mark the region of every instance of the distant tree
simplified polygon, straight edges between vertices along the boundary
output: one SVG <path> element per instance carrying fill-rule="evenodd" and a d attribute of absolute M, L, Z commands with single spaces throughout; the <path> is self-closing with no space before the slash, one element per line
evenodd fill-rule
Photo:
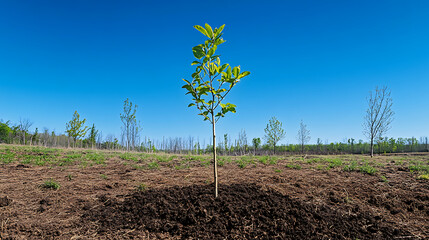
<path fill-rule="evenodd" d="M 229 149 L 228 148 L 228 141 L 229 143 L 228 138 L 228 134 L 224 134 L 224 148 L 226 153 L 227 153 Z"/>
<path fill-rule="evenodd" d="M 133 109 L 133 103 L 129 101 L 128 97 L 124 102 L 123 113 L 120 114 L 120 118 L 123 124 L 122 129 L 122 135 L 124 139 L 124 143 L 126 147 L 127 151 L 134 148 L 137 145 L 139 145 L 137 139 L 139 138 L 139 134 L 141 130 L 140 123 L 141 122 L 137 122 L 136 117 L 136 111 L 138 106 L 136 105 L 135 104 Z"/>
<path fill-rule="evenodd" d="M 224 25 L 213 30 L 210 25 L 205 24 L 205 28 L 199 25 L 193 26 L 199 31 L 208 38 L 205 42 L 192 48 L 194 56 L 197 60 L 192 62 L 192 65 L 196 65 L 196 69 L 192 76 L 192 80 L 190 81 L 183 79 L 186 83 L 182 88 L 186 88 L 188 94 L 192 96 L 193 102 L 187 107 L 196 106 L 202 116 L 211 123 L 212 127 L 213 147 L 213 156 L 215 195 L 217 199 L 218 193 L 217 162 L 216 157 L 216 141 L 215 126 L 216 122 L 228 112 L 236 112 L 234 104 L 229 103 L 223 104 L 222 102 L 230 91 L 241 79 L 250 74 L 250 72 L 240 72 L 240 66 L 232 68 L 227 64 L 221 65 L 219 55 L 215 55 L 218 46 L 226 41 L 221 38 Z M 216 111 L 219 106 L 220 110 Z"/>
<path fill-rule="evenodd" d="M 0 142 L 5 143 L 9 143 L 9 137 L 11 133 L 12 135 L 12 130 L 9 125 L 11 123 L 8 121 L 4 122 L 4 123 L 0 121 Z"/>
<path fill-rule="evenodd" d="M 302 120 L 301 119 L 300 127 L 297 135 L 297 139 L 301 146 L 301 153 L 304 153 L 304 145 L 308 143 L 309 142 L 311 138 L 310 136 L 310 132 L 311 131 L 307 130 L 307 126 L 304 124 Z"/>
<path fill-rule="evenodd" d="M 31 127 L 33 123 L 28 119 L 20 119 L 18 127 L 20 133 L 22 138 L 22 142 L 25 146 L 26 144 L 26 135 L 28 135 L 28 131 L 30 127 Z"/>
<path fill-rule="evenodd" d="M 261 143 L 261 139 L 259 138 L 254 138 L 253 137 L 252 142 L 254 149 L 255 154 L 256 154 L 256 150 L 260 147 Z"/>
<path fill-rule="evenodd" d="M 323 145 L 322 140 L 319 138 L 317 138 L 317 151 L 319 151 L 320 152 Z"/>
<path fill-rule="evenodd" d="M 239 136 L 238 143 L 241 154 L 245 154 L 246 153 L 246 149 L 248 146 L 247 139 L 247 135 L 244 129 L 243 129 L 239 132 Z"/>
<path fill-rule="evenodd" d="M 370 141 L 370 151 L 371 157 L 373 157 L 374 151 L 374 142 L 377 138 L 381 138 L 391 127 L 390 125 L 393 120 L 394 113 L 392 109 L 392 98 L 390 97 L 391 93 L 387 87 L 380 88 L 376 87 L 375 91 L 370 93 L 369 97 L 367 98 L 368 106 L 364 120 L 364 130 L 363 132 Z"/>
<path fill-rule="evenodd" d="M 96 130 L 95 125 L 94 123 L 93 125 L 90 129 L 89 131 L 88 141 L 91 145 L 92 149 L 96 143 L 98 132 L 98 130 Z"/>
<path fill-rule="evenodd" d="M 68 121 L 70 122 L 66 124 L 66 131 L 68 134 L 68 136 L 72 138 L 74 142 L 74 147 L 75 145 L 77 140 L 85 136 L 88 130 L 88 127 L 84 125 L 86 121 L 86 119 L 80 120 L 80 116 L 76 110 L 71 121 Z"/>
<path fill-rule="evenodd" d="M 276 146 L 279 141 L 284 138 L 286 133 L 282 127 L 282 123 L 279 121 L 274 117 L 272 117 L 264 130 L 265 131 L 265 135 L 264 137 L 268 144 L 274 147 L 274 153 L 275 155 Z"/>
<path fill-rule="evenodd" d="M 33 143 L 33 141 L 36 145 L 37 144 L 39 136 L 38 133 L 38 128 L 35 128 L 35 130 L 34 134 L 31 135 L 30 141 L 30 145 L 34 144 Z"/>

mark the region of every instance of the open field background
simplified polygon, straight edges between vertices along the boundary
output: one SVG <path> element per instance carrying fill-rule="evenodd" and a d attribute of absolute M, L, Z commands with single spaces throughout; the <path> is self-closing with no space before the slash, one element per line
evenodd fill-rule
<path fill-rule="evenodd" d="M 215 200 L 212 195 L 212 176 L 211 157 L 207 155 L 178 155 L 116 152 L 95 150 L 63 149 L 9 145 L 0 145 L 0 239 L 103 239 L 107 238 L 162 239 L 218 239 L 231 238 L 292 239 L 296 238 L 337 239 L 426 239 L 429 233 L 429 153 L 382 155 L 372 158 L 363 155 L 303 156 L 219 156 L 220 198 Z"/>

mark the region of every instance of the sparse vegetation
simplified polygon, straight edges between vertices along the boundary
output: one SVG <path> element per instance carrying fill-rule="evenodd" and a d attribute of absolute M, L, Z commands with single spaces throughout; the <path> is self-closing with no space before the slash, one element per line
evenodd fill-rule
<path fill-rule="evenodd" d="M 46 180 L 43 184 L 40 185 L 41 188 L 48 189 L 58 190 L 60 188 L 60 184 L 54 180 L 52 179 L 48 179 L 50 180 Z"/>

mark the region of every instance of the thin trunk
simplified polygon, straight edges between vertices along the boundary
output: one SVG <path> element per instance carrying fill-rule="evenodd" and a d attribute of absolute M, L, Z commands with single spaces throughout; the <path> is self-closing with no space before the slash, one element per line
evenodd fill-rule
<path fill-rule="evenodd" d="M 218 180 L 217 167 L 216 150 L 216 141 L 215 126 L 215 122 L 214 113 L 212 110 L 212 121 L 213 139 L 213 149 L 214 167 L 214 176 L 215 194 L 215 198 L 219 197 L 218 196 Z"/>
<path fill-rule="evenodd" d="M 374 146 L 373 143 L 373 139 L 371 139 L 370 148 L 371 153 L 371 157 L 373 157 L 373 150 Z"/>

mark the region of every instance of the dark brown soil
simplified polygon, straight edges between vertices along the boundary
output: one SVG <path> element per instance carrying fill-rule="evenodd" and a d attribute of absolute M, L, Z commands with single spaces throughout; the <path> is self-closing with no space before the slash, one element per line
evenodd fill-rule
<path fill-rule="evenodd" d="M 212 168 L 194 160 L 189 168 L 178 169 L 171 165 L 181 162 L 186 156 L 174 158 L 171 162 L 159 162 L 159 169 L 135 168 L 133 160 L 124 160 L 114 156 L 107 159 L 105 164 L 84 165 L 74 164 L 62 166 L 41 166 L 18 162 L 0 165 L 0 239 L 238 239 L 429 239 L 429 181 L 417 179 L 417 175 L 409 171 L 407 163 L 416 157 L 378 156 L 372 159 L 382 165 L 376 175 L 369 175 L 358 171 L 346 172 L 340 167 L 330 169 L 318 168 L 318 163 L 311 164 L 306 161 L 282 158 L 275 164 L 254 163 L 241 168 L 234 161 L 219 168 L 220 190 L 218 199 L 213 198 L 213 188 L 211 184 Z M 52 178 L 62 186 L 58 190 L 41 188 L 40 184 Z M 360 159 L 363 156 L 340 156 L 344 161 Z M 143 191 L 135 190 L 142 183 L 149 190 Z M 293 169 L 287 164 L 299 164 L 303 169 Z M 429 161 L 429 155 L 418 156 L 421 161 Z"/>
<path fill-rule="evenodd" d="M 369 213 L 356 210 L 348 213 L 334 209 L 326 205 L 319 206 L 292 199 L 271 189 L 264 190 L 256 184 L 234 184 L 232 185 L 220 185 L 220 195 L 216 200 L 213 195 L 212 186 L 202 185 L 195 185 L 187 187 L 174 187 L 134 193 L 125 197 L 123 201 L 108 198 L 104 195 L 100 196 L 99 200 L 102 204 L 85 212 L 83 216 L 83 222 L 88 221 L 98 222 L 98 234 L 114 233 L 120 230 L 144 230 L 154 233 L 165 233 L 185 239 L 391 239 L 397 236 L 403 236 L 409 234 L 378 216 L 374 217 Z"/>

